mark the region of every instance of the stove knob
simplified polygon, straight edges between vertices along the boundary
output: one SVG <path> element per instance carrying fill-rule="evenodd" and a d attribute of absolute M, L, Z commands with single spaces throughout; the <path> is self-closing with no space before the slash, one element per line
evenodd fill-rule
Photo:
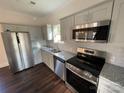
<path fill-rule="evenodd" d="M 92 75 L 89 75 L 89 78 L 92 78 Z"/>
<path fill-rule="evenodd" d="M 76 70 L 79 71 L 78 67 Z"/>
<path fill-rule="evenodd" d="M 85 74 L 83 75 L 88 76 L 88 73 L 86 72 L 83 73 Z"/>

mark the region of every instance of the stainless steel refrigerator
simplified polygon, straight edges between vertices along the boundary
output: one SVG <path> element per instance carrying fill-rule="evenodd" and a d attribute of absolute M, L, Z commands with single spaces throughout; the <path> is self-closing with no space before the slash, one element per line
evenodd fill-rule
<path fill-rule="evenodd" d="M 33 57 L 31 44 L 30 35 L 28 32 L 18 32 L 10 31 L 8 32 L 3 32 L 1 33 L 2 35 L 3 40 L 6 52 L 8 59 L 8 63 L 9 61 L 10 68 L 14 74 L 15 73 L 31 67 L 35 64 L 34 63 Z"/>

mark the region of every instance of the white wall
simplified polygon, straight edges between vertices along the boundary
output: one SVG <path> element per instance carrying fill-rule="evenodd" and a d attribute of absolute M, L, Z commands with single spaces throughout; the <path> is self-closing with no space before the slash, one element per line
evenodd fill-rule
<path fill-rule="evenodd" d="M 5 50 L 3 43 L 3 41 L 1 35 L 2 34 L 0 34 L 0 68 L 7 66 L 8 66 L 8 62 Z M 0 33 L 1 33 L 2 32 L 3 32 L 2 27 L 0 24 Z"/>
<path fill-rule="evenodd" d="M 42 22 L 40 17 L 39 19 L 38 17 L 27 14 L 22 13 L 9 10 L 8 10 L 1 8 L 0 9 L 0 23 L 9 23 L 16 24 L 29 25 L 41 25 Z"/>

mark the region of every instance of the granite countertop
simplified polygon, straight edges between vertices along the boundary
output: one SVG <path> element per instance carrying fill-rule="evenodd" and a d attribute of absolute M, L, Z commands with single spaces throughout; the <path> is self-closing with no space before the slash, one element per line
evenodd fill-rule
<path fill-rule="evenodd" d="M 53 49 L 51 48 L 44 47 L 42 48 L 41 49 L 46 51 L 57 57 L 58 57 L 64 60 L 65 61 L 66 61 L 71 58 L 77 55 L 75 54 L 67 51 L 63 51 L 63 50 L 60 52 L 55 53 L 50 51 L 51 50 Z"/>
<path fill-rule="evenodd" d="M 62 52 L 56 53 L 54 55 L 64 60 L 65 61 L 66 61 L 71 58 L 75 56 L 77 54 L 70 53 L 72 52 L 63 51 Z"/>
<path fill-rule="evenodd" d="M 105 78 L 113 82 L 114 83 L 115 83 L 123 87 L 124 87 L 124 68 L 117 66 L 107 63 L 106 62 L 101 72 L 100 76 Z"/>
<path fill-rule="evenodd" d="M 116 84 L 120 85 L 120 86 L 124 87 L 124 68 L 110 64 L 109 63 L 105 63 L 105 65 L 104 65 L 102 70 L 100 74 L 100 77 L 102 77 L 111 81 Z M 75 56 L 76 56 L 76 54 L 69 52 L 65 51 L 57 52 L 59 53 L 54 53 L 49 50 L 53 49 L 51 48 L 44 47 L 42 48 L 41 49 L 46 51 L 52 54 L 53 55 L 58 57 L 64 60 L 65 61 L 66 61 L 71 58 Z"/>
<path fill-rule="evenodd" d="M 54 48 L 43 47 L 40 49 L 50 53 L 54 55 L 56 53 L 54 53 L 50 51 Z"/>

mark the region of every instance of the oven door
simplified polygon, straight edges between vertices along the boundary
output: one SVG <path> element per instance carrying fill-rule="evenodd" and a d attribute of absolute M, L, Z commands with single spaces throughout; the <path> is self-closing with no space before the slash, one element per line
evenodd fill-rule
<path fill-rule="evenodd" d="M 72 90 L 76 90 L 78 93 L 97 93 L 97 88 L 96 85 L 93 84 L 85 80 L 83 78 L 80 77 L 75 74 L 73 72 L 66 68 L 66 82 L 67 82 L 67 84 L 68 84 L 67 86 L 69 87 L 68 85 L 70 85 L 70 86 Z M 73 88 L 73 89 L 72 88 Z"/>

